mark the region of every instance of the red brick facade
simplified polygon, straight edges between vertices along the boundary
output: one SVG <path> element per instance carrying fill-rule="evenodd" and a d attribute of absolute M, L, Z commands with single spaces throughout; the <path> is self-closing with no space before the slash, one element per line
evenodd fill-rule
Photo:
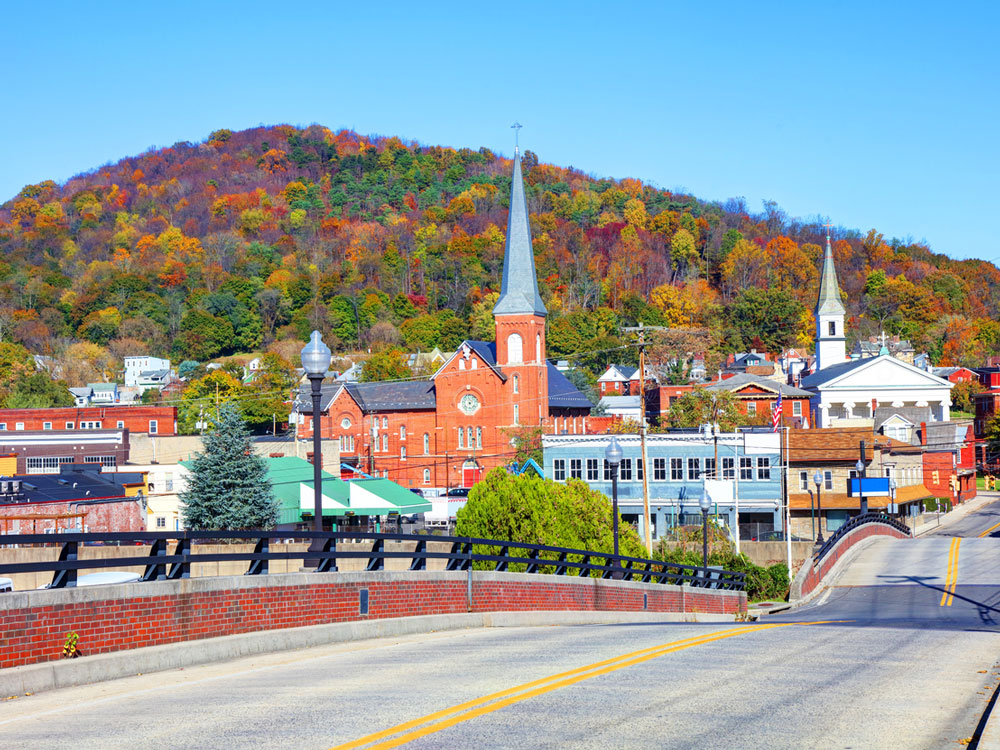
<path fill-rule="evenodd" d="M 144 504 L 135 496 L 104 502 L 93 502 L 106 499 L 86 497 L 74 502 L 51 501 L 47 502 L 0 505 L 0 534 L 19 534 L 62 532 L 75 528 L 82 528 L 85 532 L 96 533 L 146 531 L 146 510 Z"/>
<path fill-rule="evenodd" d="M 16 430 L 34 431 L 53 430 L 126 429 L 133 433 L 154 434 L 164 436 L 176 435 L 176 407 L 140 405 L 136 406 L 109 406 L 63 407 L 36 409 L 0 409 L 0 429 L 11 431 Z"/>
<path fill-rule="evenodd" d="M 513 574 L 473 574 L 471 602 L 468 598 L 466 573 L 386 573 L 378 574 L 289 574 L 251 582 L 237 578 L 197 579 L 180 582 L 155 582 L 120 586 L 89 595 L 87 589 L 6 594 L 0 600 L 0 669 L 60 659 L 67 632 L 79 633 L 78 649 L 85 656 L 227 635 L 331 623 L 449 613 L 511 611 L 635 611 L 734 614 L 746 609 L 746 598 L 743 592 L 709 591 L 659 584 L 645 584 Z M 359 614 L 360 591 L 368 591 L 369 613 Z"/>

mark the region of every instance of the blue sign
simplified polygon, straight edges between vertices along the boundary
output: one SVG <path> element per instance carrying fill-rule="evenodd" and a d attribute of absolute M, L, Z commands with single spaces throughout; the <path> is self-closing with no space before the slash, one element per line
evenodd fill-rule
<path fill-rule="evenodd" d="M 887 497 L 891 495 L 889 478 L 879 477 L 864 478 L 858 477 L 849 478 L 848 487 L 848 496 L 855 497 L 873 497 L 882 496 Z"/>

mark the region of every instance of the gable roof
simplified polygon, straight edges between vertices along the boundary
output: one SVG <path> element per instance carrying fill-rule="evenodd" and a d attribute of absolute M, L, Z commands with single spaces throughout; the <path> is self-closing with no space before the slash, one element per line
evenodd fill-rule
<path fill-rule="evenodd" d="M 813 395 L 809 392 L 762 376 L 745 373 L 741 373 L 721 381 L 715 381 L 704 386 L 706 390 L 721 391 L 737 391 L 744 387 L 753 385 L 777 394 L 779 391 L 783 397 L 790 397 L 807 398 Z"/>
<path fill-rule="evenodd" d="M 931 411 L 930 407 L 904 407 L 880 406 L 876 408 L 874 415 L 874 424 L 880 427 L 895 416 L 904 421 L 912 425 L 919 424 L 922 422 L 929 422 L 931 418 Z"/>
<path fill-rule="evenodd" d="M 955 385 L 922 369 L 898 359 L 888 354 L 883 354 L 876 357 L 851 360 L 828 366 L 802 379 L 801 384 L 804 388 L 815 389 L 832 384 L 835 381 L 855 371 L 865 368 L 874 367 L 880 363 L 889 363 L 893 366 L 908 372 L 920 375 L 929 384 L 935 384 L 941 387 L 950 389 Z"/>
<path fill-rule="evenodd" d="M 612 381 L 621 380 L 628 381 L 638 372 L 638 368 L 625 365 L 621 365 L 611 364 L 605 372 L 598 378 L 598 382 L 605 381 Z"/>
<path fill-rule="evenodd" d="M 487 342 L 472 340 L 465 340 L 447 359 L 430 378 L 434 380 L 442 370 L 450 364 L 456 357 L 463 356 L 463 350 L 467 345 L 471 351 L 475 352 L 494 373 L 498 375 L 502 382 L 506 381 L 507 377 L 497 365 L 496 354 L 496 346 L 495 342 Z"/>
<path fill-rule="evenodd" d="M 590 409 L 593 405 L 589 399 L 550 362 L 547 362 L 549 408 L 583 408 Z"/>

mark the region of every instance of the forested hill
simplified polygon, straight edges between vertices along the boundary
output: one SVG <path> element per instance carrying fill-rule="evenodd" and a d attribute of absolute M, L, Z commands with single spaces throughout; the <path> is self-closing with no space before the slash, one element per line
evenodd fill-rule
<path fill-rule="evenodd" d="M 400 345 L 409 349 L 451 348 L 464 337 L 492 338 L 491 306 L 501 277 L 511 161 L 483 148 L 453 150 L 312 127 L 275 126 L 236 132 L 217 130 L 202 144 L 180 143 L 120 161 L 59 185 L 49 181 L 27 187 L 0 207 L 0 338 L 58 358 L 72 345 L 89 341 L 114 358 L 137 352 L 195 361 L 256 350 L 321 329 L 337 352 Z M 630 361 L 631 350 L 621 351 L 621 326 L 646 323 L 687 329 L 682 348 L 715 356 L 734 350 L 811 344 L 823 228 L 791 220 L 773 203 L 756 212 L 737 199 L 721 205 L 651 187 L 636 179 L 597 179 L 575 169 L 544 164 L 526 150 L 524 163 L 541 291 L 550 315 L 549 355 L 572 355 L 596 371 L 608 360 Z M 834 231 L 834 249 L 853 334 L 899 333 L 944 363 L 975 364 L 1000 351 L 1000 271 L 983 261 L 955 261 L 921 246 L 842 229 Z"/>

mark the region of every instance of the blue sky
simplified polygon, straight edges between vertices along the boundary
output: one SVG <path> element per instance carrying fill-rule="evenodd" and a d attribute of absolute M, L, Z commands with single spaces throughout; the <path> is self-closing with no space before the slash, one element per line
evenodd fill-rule
<path fill-rule="evenodd" d="M 602 176 L 633 177 L 710 200 L 744 196 L 755 212 L 765 199 L 775 200 L 789 215 L 806 219 L 823 216 L 844 227 L 926 242 L 936 251 L 960 258 L 1000 259 L 994 215 L 1000 178 L 1000 150 L 996 135 L 1000 110 L 1000 64 L 994 49 L 1000 14 L 997 3 L 698 3 L 309 3 L 217 2 L 209 3 L 19 3 L 6 7 L 0 35 L 0 63 L 6 71 L 0 132 L 0 201 L 8 200 L 26 183 L 66 178 L 152 147 L 203 139 L 214 129 L 282 123 L 323 125 L 446 145 L 512 151 L 511 122 L 522 122 L 521 143 L 546 161 Z"/>

